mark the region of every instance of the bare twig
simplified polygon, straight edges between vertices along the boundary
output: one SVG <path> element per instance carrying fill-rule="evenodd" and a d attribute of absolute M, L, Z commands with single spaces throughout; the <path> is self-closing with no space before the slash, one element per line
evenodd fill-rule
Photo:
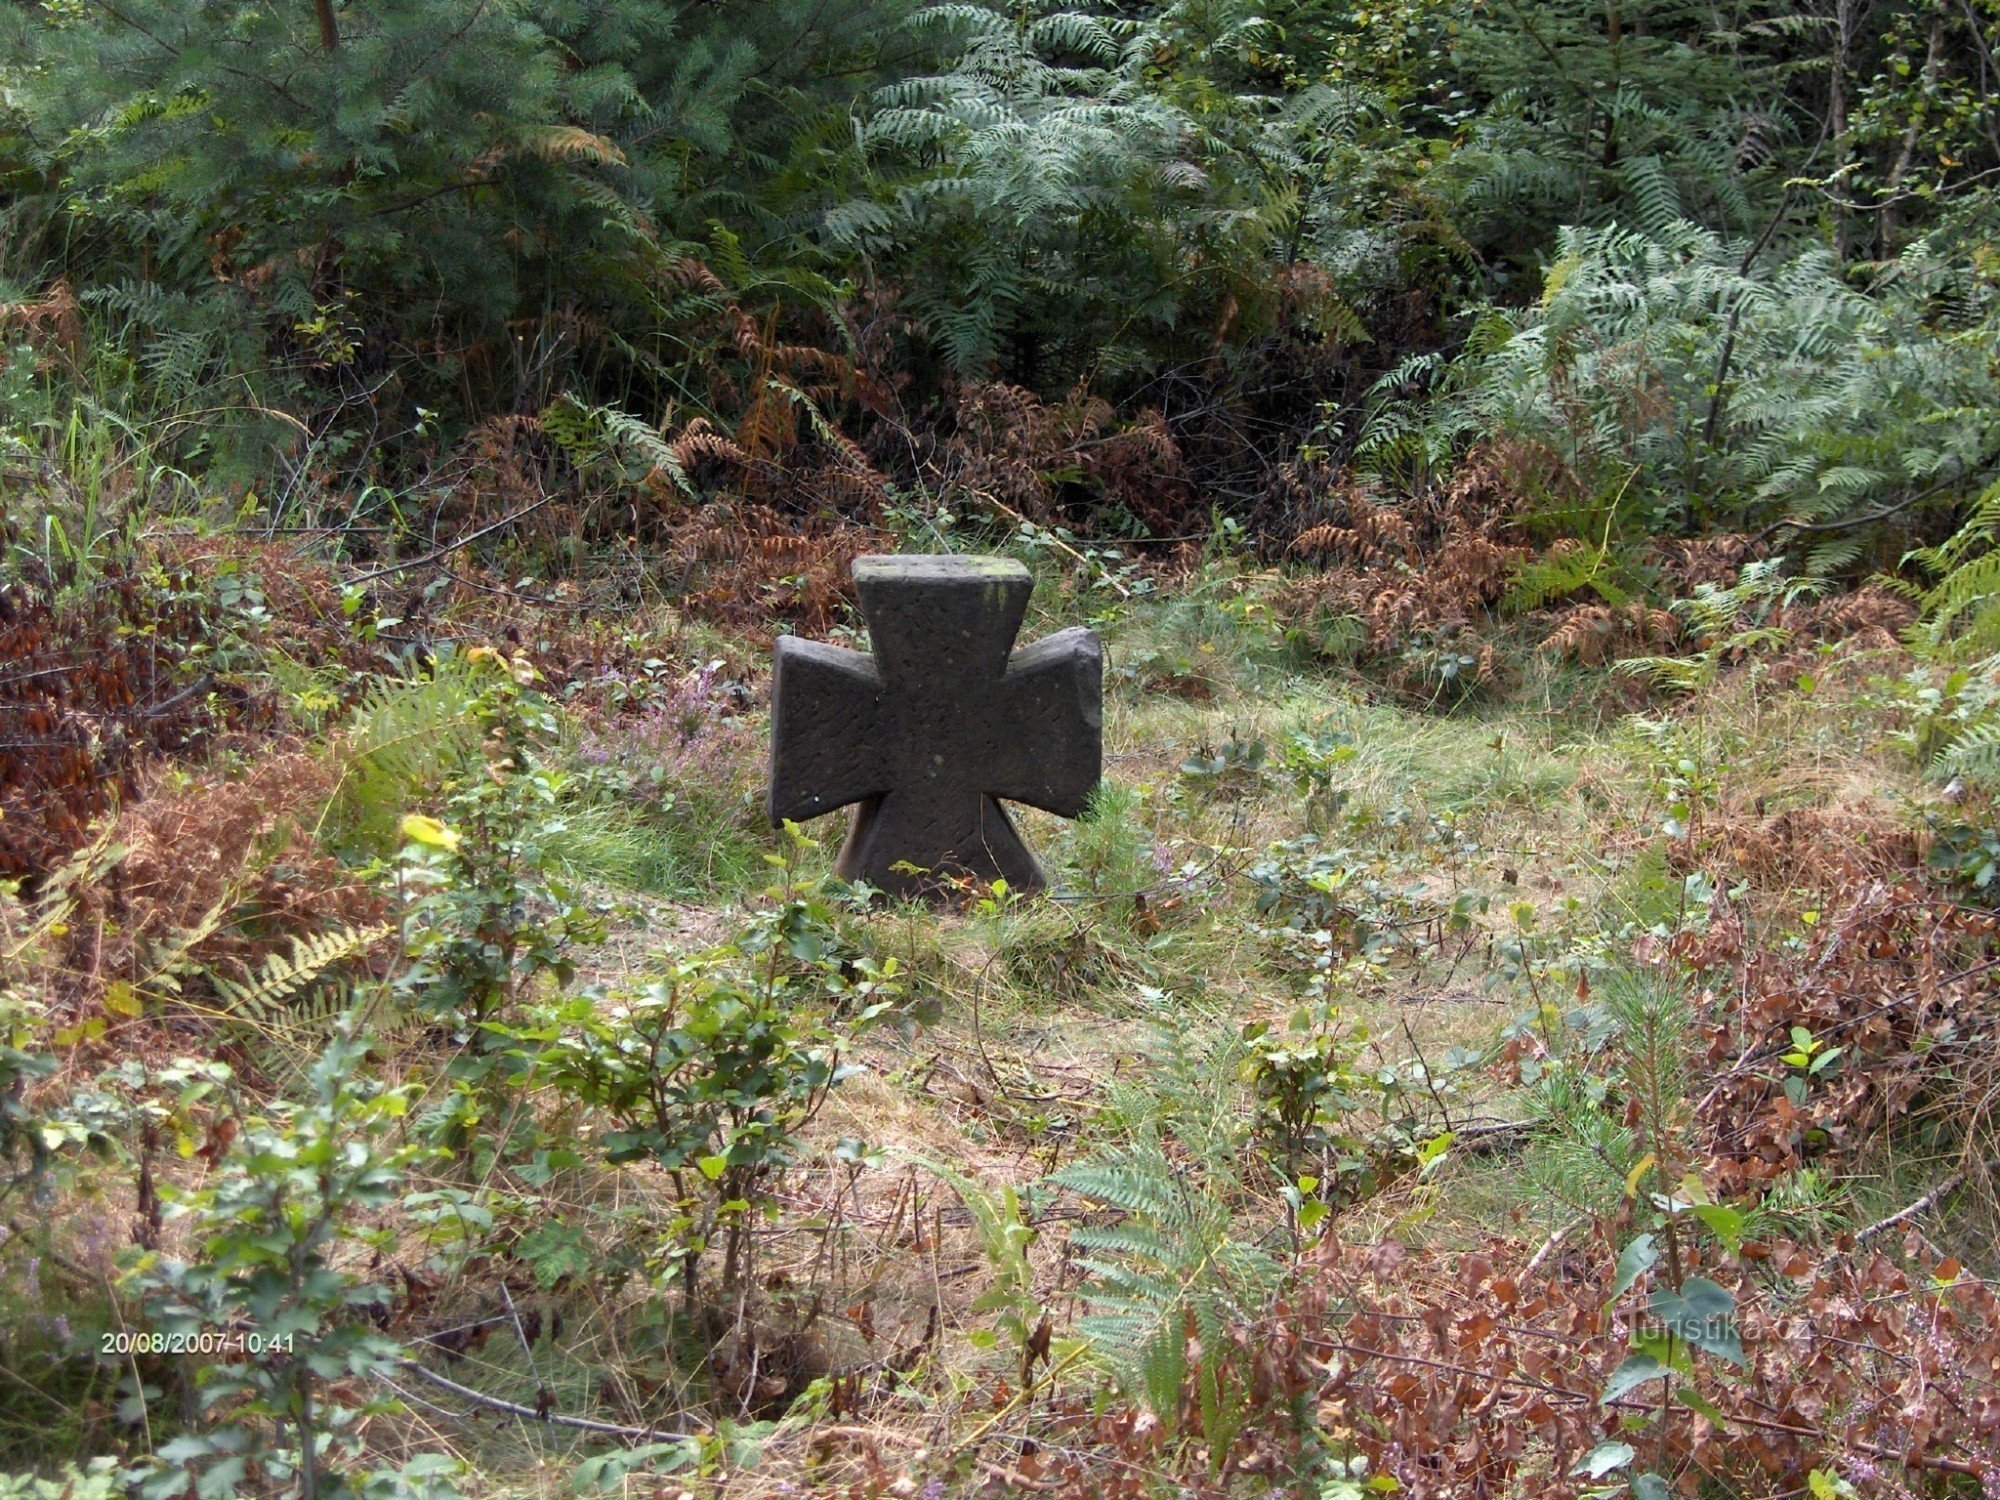
<path fill-rule="evenodd" d="M 623 1438 L 636 1443 L 662 1441 L 693 1441 L 695 1435 L 652 1428 L 640 1428 L 554 1413 L 543 1414 L 531 1407 L 492 1396 L 452 1380 L 410 1359 L 404 1359 L 401 1367 L 479 1407 L 543 1423 Z"/>
<path fill-rule="evenodd" d="M 1967 1174 L 1961 1169 L 1942 1181 L 1904 1208 L 1859 1230 L 1855 1236 L 1856 1243 L 1861 1244 L 1924 1213 L 1962 1184 Z"/>
<path fill-rule="evenodd" d="M 529 1368 L 530 1375 L 535 1381 L 539 1392 L 546 1389 L 537 1368 L 528 1336 L 506 1285 L 502 1281 L 500 1288 L 511 1321 Z"/>
<path fill-rule="evenodd" d="M 1537 1127 L 1533 1121 L 1493 1121 L 1461 1125 L 1455 1132 L 1455 1144 L 1468 1154 L 1504 1154 L 1519 1151 Z"/>
<path fill-rule="evenodd" d="M 1546 1259 L 1563 1244 L 1570 1234 L 1587 1222 L 1586 1216 L 1578 1215 L 1552 1232 L 1527 1263 L 1519 1279 L 1521 1284 L 1532 1284 L 1534 1277 Z"/>
<path fill-rule="evenodd" d="M 350 584 L 357 585 L 433 563 L 482 538 L 522 519 L 550 503 L 557 497 L 552 491 L 525 507 L 415 558 L 392 564 L 361 574 L 350 580 Z"/>

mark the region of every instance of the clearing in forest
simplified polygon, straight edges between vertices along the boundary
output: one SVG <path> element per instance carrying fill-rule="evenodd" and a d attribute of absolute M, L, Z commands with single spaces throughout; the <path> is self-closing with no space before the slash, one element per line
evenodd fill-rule
<path fill-rule="evenodd" d="M 1052 881 L 1044 895 L 966 880 L 941 905 L 869 903 L 831 875 L 839 820 L 773 831 L 763 823 L 769 646 L 650 609 L 609 626 L 551 610 L 375 685 L 290 751 L 165 775 L 56 881 L 12 900 L 9 960 L 67 1020 L 56 1072 L 17 1096 L 46 1139 L 117 1142 L 104 1161 L 25 1162 L 16 1186 L 62 1212 L 6 1231 L 35 1243 L 37 1278 L 12 1292 L 18 1393 L 0 1431 L 14 1452 L 103 1446 L 128 1377 L 205 1391 L 279 1308 L 343 1363 L 250 1362 L 224 1434 L 315 1390 L 335 1463 L 459 1475 L 480 1493 L 1134 1493 L 1305 1486 L 1319 1493 L 1470 1493 L 1464 1474 L 1580 1496 L 1605 1477 L 1904 1461 L 1963 1475 L 1985 1463 L 1977 1422 L 1922 1417 L 1898 1383 L 1916 1304 L 1952 1354 L 1924 1383 L 1938 1412 L 1982 1409 L 1994 1314 L 1985 1284 L 1990 919 L 1932 883 L 1921 862 L 1945 807 L 1894 735 L 1900 650 L 1879 634 L 1675 659 L 1695 693 L 1518 646 L 1369 679 L 1315 648 L 1287 576 L 1217 551 L 1199 572 L 1136 598 L 1043 560 L 1024 637 L 1087 622 L 1104 637 L 1104 783 L 1079 819 L 1018 814 Z M 198 1473 L 230 1450 L 178 1448 Z"/>

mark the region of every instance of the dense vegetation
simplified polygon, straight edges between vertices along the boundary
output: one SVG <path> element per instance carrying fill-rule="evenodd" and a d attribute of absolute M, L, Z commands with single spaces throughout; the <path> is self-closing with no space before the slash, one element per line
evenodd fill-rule
<path fill-rule="evenodd" d="M 2000 886 L 2000 10 L 1990 0 L 912 3 L 908 0 L 17 0 L 0 11 L 0 1496 L 855 1495 L 1969 1496 L 2000 1491 Z M 858 637 L 847 564 L 893 549 L 1010 552 L 1037 571 L 1031 631 L 1089 622 L 1108 643 L 1106 783 L 1082 820 L 1032 819 L 1053 893 L 965 886 L 941 909 L 887 906 L 830 875 L 829 827 L 765 828 L 759 798 L 773 634 Z"/>

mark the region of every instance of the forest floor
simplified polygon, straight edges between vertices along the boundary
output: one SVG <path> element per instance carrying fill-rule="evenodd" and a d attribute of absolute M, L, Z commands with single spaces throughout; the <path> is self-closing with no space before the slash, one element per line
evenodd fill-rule
<path fill-rule="evenodd" d="M 1508 644 L 1504 680 L 1428 701 L 1302 651 L 1269 607 L 1283 576 L 1223 557 L 1192 579 L 1137 600 L 1045 578 L 1022 638 L 1087 619 L 1106 639 L 1105 786 L 1086 818 L 1023 817 L 1052 877 L 1046 897 L 970 890 L 944 908 L 832 905 L 839 944 L 887 979 L 888 1013 L 845 1048 L 853 1073 L 815 1099 L 782 1168 L 765 1177 L 729 1305 L 690 1310 L 661 1251 L 684 1208 L 659 1170 L 583 1159 L 551 1169 L 495 1152 L 413 1170 L 410 1187 L 478 1203 L 485 1235 L 439 1236 L 436 1195 L 374 1220 L 404 1278 L 391 1326 L 428 1367 L 482 1400 L 416 1375 L 386 1382 L 402 1407 L 365 1418 L 372 1455 L 455 1454 L 476 1493 L 796 1494 L 1301 1492 L 1339 1495 L 1388 1463 L 1434 1464 L 1391 1412 L 1427 1410 L 1435 1431 L 1546 1430 L 1548 1446 L 1509 1471 L 1560 1480 L 1587 1453 L 1658 1442 L 1658 1465 L 1697 1473 L 1729 1426 L 1576 1407 L 1524 1415 L 1494 1403 L 1512 1386 L 1592 1392 L 1624 1344 L 1623 1326 L 1593 1313 L 1651 1196 L 1665 1219 L 1712 1207 L 1675 1251 L 1755 1275 L 1774 1245 L 1835 1244 L 1917 1202 L 1893 1227 L 1919 1259 L 1990 1273 L 1990 1193 L 1967 1191 L 1945 1216 L 1927 1189 L 1970 1170 L 1937 1132 L 1883 1133 L 1826 1155 L 1799 1133 L 1777 1189 L 1702 1111 L 1755 1080 L 1755 1107 L 1811 1111 L 1844 1074 L 1772 1060 L 1761 1039 L 1818 1013 L 1800 965 L 1830 972 L 1824 933 L 1919 884 L 1940 797 L 1896 734 L 1908 714 L 1899 649 L 1860 641 L 1718 661 L 1692 694 Z M 542 837 L 562 875 L 609 919 L 601 941 L 576 947 L 572 988 L 607 1008 L 827 878 L 844 814 L 786 836 L 761 820 L 768 647 L 648 607 L 596 625 L 485 600 L 461 632 L 532 664 L 554 714 L 544 753 L 571 778 Z M 49 1248 L 88 1285 L 40 1295 L 123 1326 L 115 1269 L 132 1187 L 115 1166 L 84 1174 Z M 386 767 L 400 708 L 379 693 L 288 748 L 332 768 L 292 819 L 327 839 L 367 822 L 344 789 Z M 1680 995 L 1672 1099 L 1655 1118 L 1614 1035 L 1638 1016 L 1599 1004 L 1634 978 Z M 1424 1380 L 1360 1390 L 1361 1359 L 1303 1345 L 1266 1369 L 1272 1316 L 1335 1326 L 1300 1277 L 1382 1317 L 1368 1351 Z M 374 1008 L 386 1073 L 417 1084 L 412 1118 L 450 1097 L 433 1030 L 388 1002 Z M 1467 1291 L 1569 1341 L 1570 1374 L 1460 1335 Z M 50 1386 L 4 1434 L 18 1452 L 49 1421 L 85 1452 L 105 1440 L 104 1391 Z M 239 752 L 154 777 L 148 827 L 246 777 Z M 303 1067 L 313 1028 L 265 1028 L 264 1077 Z M 627 1429 L 607 1466 L 603 1435 L 505 1414 L 495 1400 Z M 1797 1015 L 1724 1018 L 1778 970 Z M 567 1102 L 531 1091 L 527 1104 L 557 1140 L 591 1136 Z M 1742 1406 L 1741 1420 L 1804 1438 L 1803 1406 Z M 113 1030 L 64 1064 L 75 1085 L 125 1028 L 113 1003 Z M 160 1056 L 189 1039 L 169 1018 L 133 1047 Z M 1379 1331 L 1401 1321 L 1460 1330 L 1401 1346 Z M 1125 1224 L 1159 1235 L 1151 1244 L 1071 1236 Z M 1896 974 L 1955 962 L 1940 951 L 1893 955 Z M 398 814 L 422 779 L 368 793 Z M 308 704 L 313 665 L 273 669 Z M 654 1427 L 700 1440 L 632 1450 Z M 1826 1108 L 1875 1108 L 1859 1086 Z M 198 1182 L 198 1157 L 161 1171 Z"/>

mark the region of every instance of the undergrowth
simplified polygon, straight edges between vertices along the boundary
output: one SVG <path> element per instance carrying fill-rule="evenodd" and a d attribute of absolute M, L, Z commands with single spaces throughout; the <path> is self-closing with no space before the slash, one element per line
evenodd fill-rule
<path fill-rule="evenodd" d="M 1356 494 L 1328 567 L 1274 566 L 1225 538 L 1181 576 L 1074 551 L 1054 531 L 931 526 L 925 545 L 1017 548 L 1041 573 L 1028 632 L 1090 621 L 1108 651 L 1105 783 L 1079 820 L 1022 817 L 1053 876 L 1047 895 L 967 888 L 943 908 L 881 906 L 831 876 L 833 826 L 770 830 L 759 807 L 769 688 L 762 649 L 655 599 L 604 625 L 523 584 L 369 597 L 301 545 L 125 536 L 76 577 L 170 576 L 195 625 L 157 614 L 147 693 L 191 683 L 189 735 L 135 752 L 118 798 L 16 800 L 39 855 L 0 891 L 0 1362 L 7 1466 L 158 1494 L 526 1492 L 1248 1494 L 1950 1493 L 1993 1476 L 1994 1026 L 1989 673 L 1953 657 L 1886 594 L 1838 594 L 1752 557 L 1661 599 L 1638 564 L 1480 539 L 1500 500 L 1478 462 L 1428 533 L 1399 533 Z M 118 626 L 41 576 L 29 597 L 52 661 L 85 657 Z"/>

